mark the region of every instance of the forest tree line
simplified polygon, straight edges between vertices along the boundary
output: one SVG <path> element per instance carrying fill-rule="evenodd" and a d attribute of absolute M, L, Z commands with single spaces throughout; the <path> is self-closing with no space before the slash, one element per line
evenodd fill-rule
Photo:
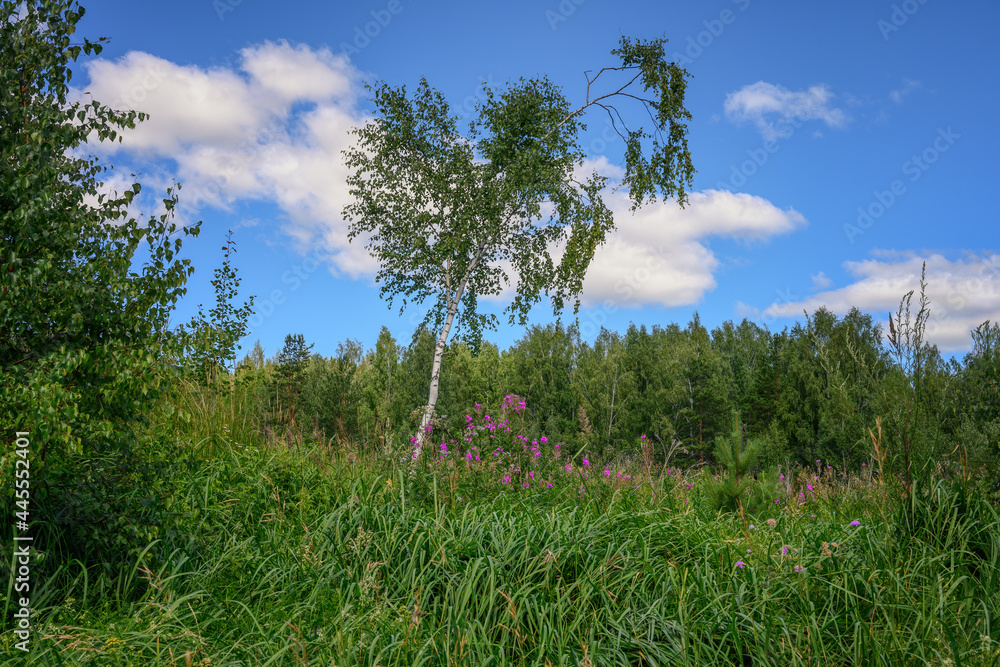
<path fill-rule="evenodd" d="M 709 332 L 696 314 L 686 326 L 630 326 L 624 334 L 602 329 L 592 344 L 582 339 L 576 325 L 534 325 L 507 351 L 485 341 L 475 348 L 462 341 L 449 343 L 444 357 L 434 441 L 462 440 L 467 417 L 479 403 L 484 413 L 497 412 L 505 394 L 517 395 L 526 402 L 529 432 L 568 444 L 571 451 L 611 457 L 638 455 L 640 435 L 652 440 L 655 458 L 710 463 L 715 438 L 730 433 L 734 411 L 738 412 L 747 438 L 763 439 L 763 464 L 828 462 L 853 467 L 872 459 L 873 447 L 906 451 L 916 462 L 964 459 L 978 466 L 997 461 L 1000 450 L 1000 324 L 985 323 L 972 332 L 972 350 L 961 359 L 945 359 L 935 347 L 914 336 L 893 347 L 871 316 L 854 309 L 842 318 L 822 308 L 806 321 L 776 333 L 746 319 L 738 324 L 728 321 Z M 267 359 L 259 343 L 236 367 L 236 381 L 249 392 L 263 436 L 289 443 L 315 441 L 343 447 L 386 452 L 406 445 L 419 421 L 419 410 L 426 402 L 435 338 L 427 329 L 418 329 L 409 345 L 400 344 L 384 326 L 372 350 L 351 339 L 338 345 L 335 356 L 315 355 L 301 334 L 287 336 L 282 351 Z"/>

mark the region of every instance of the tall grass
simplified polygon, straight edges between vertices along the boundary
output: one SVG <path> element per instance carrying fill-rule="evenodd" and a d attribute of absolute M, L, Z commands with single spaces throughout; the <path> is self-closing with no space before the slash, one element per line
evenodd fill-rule
<path fill-rule="evenodd" d="M 203 383 L 187 376 L 177 380 L 175 392 L 171 396 L 166 409 L 156 414 L 148 430 L 156 435 L 169 434 L 174 440 L 187 443 L 191 454 L 210 458 L 219 454 L 224 441 L 246 443 L 257 441 L 261 428 L 256 397 L 257 387 L 251 383 L 223 374 L 215 374 Z"/>
<path fill-rule="evenodd" d="M 246 435 L 236 440 L 215 428 L 212 448 L 202 450 L 203 466 L 175 484 L 176 522 L 135 553 L 130 567 L 111 573 L 71 564 L 33 597 L 35 638 L 29 665 L 823 665 L 996 664 L 1000 657 L 1000 630 L 993 627 L 1000 608 L 1000 517 L 991 501 L 972 482 L 936 481 L 903 494 L 869 475 L 825 468 L 785 470 L 776 502 L 745 518 L 710 510 L 708 474 L 639 465 L 612 468 L 556 454 L 556 448 L 509 439 L 503 455 L 464 456 L 486 433 L 472 429 L 472 439 L 412 462 L 385 456 L 269 446 Z M 26 664 L 7 631 L 0 645 L 2 664 Z"/>

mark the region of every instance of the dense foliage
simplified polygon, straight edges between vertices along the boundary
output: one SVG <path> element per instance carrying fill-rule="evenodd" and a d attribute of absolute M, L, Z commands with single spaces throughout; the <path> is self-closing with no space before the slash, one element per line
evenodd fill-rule
<path fill-rule="evenodd" d="M 910 428 L 911 474 L 932 461 L 940 467 L 968 463 L 995 468 L 1000 446 L 997 383 L 999 324 L 985 324 L 974 331 L 975 349 L 960 360 L 945 360 L 933 345 L 921 343 L 920 382 L 910 384 L 879 324 L 856 309 L 841 318 L 821 308 L 805 323 L 776 333 L 748 320 L 707 330 L 696 315 L 686 327 L 631 327 L 623 334 L 602 330 L 592 344 L 581 339 L 575 326 L 532 326 L 517 343 L 502 351 L 487 341 L 476 351 L 461 341 L 447 345 L 435 430 L 443 441 L 458 440 L 473 404 L 497 405 L 507 392 L 524 397 L 537 431 L 593 457 L 639 457 L 638 437 L 647 435 L 657 462 L 713 463 L 716 437 L 730 435 L 734 410 L 741 415 L 743 440 L 760 440 L 761 467 L 829 459 L 850 468 L 878 457 L 872 438 L 886 451 L 903 448 L 902 428 Z M 305 366 L 298 432 L 292 433 L 282 405 L 281 356 L 242 360 L 236 377 L 252 386 L 263 430 L 287 441 L 304 438 L 367 452 L 405 452 L 427 393 L 426 377 L 435 340 L 427 330 L 418 330 L 409 345 L 400 345 L 384 327 L 373 350 L 363 351 L 355 341 L 342 344 L 336 357 L 311 356 Z"/>
<path fill-rule="evenodd" d="M 162 471 L 153 471 L 140 453 L 137 434 L 170 391 L 171 361 L 184 346 L 184 336 L 170 333 L 167 320 L 193 268 L 178 255 L 183 237 L 198 233 L 198 226 L 178 229 L 171 219 L 177 195 L 167 191 L 163 214 L 141 222 L 129 214 L 129 206 L 141 188 L 137 182 L 121 193 L 102 194 L 102 178 L 109 165 L 83 155 L 87 141 L 114 141 L 146 116 L 140 112 L 112 110 L 96 101 L 69 100 L 70 64 L 82 54 L 99 54 L 102 44 L 72 39 L 83 9 L 70 2 L 5 2 L 0 3 L 0 297 L 0 428 L 5 443 L 13 443 L 15 433 L 25 433 L 32 446 L 30 515 L 43 552 L 49 552 L 55 561 L 72 556 L 110 558 L 156 533 L 155 521 L 147 521 L 149 510 L 158 504 L 154 490 L 162 481 Z M 1 479 L 5 500 L 13 492 L 12 450 L 6 448 Z"/>

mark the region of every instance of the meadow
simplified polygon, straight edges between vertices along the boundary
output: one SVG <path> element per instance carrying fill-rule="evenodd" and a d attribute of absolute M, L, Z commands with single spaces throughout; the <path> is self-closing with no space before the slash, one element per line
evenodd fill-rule
<path fill-rule="evenodd" d="M 522 435 L 530 430 L 523 402 L 508 395 L 501 405 L 472 408 L 461 438 L 430 437 L 417 459 L 410 444 L 376 452 L 327 446 L 270 444 L 241 428 L 222 400 L 191 428 L 205 437 L 186 441 L 186 472 L 166 475 L 170 500 L 154 538 L 121 556 L 121 567 L 94 568 L 72 563 L 49 573 L 33 601 L 37 636 L 29 665 L 863 665 L 992 665 L 1000 662 L 1000 632 L 993 626 L 1000 608 L 1000 522 L 992 489 L 968 470 L 925 475 L 907 491 L 898 476 L 878 473 L 875 460 L 849 471 L 822 460 L 739 478 L 740 511 L 717 511 L 714 496 L 726 471 L 645 458 L 640 441 L 633 456 L 598 462 L 566 452 L 561 443 Z M 2 647 L 3 664 L 26 664 L 7 632 Z"/>

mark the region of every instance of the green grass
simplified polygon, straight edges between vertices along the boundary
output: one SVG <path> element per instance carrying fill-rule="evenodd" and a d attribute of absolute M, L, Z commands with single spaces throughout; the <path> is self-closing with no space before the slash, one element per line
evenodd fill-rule
<path fill-rule="evenodd" d="M 468 466 L 463 458 L 425 455 L 417 465 L 379 457 L 237 445 L 221 437 L 212 455 L 193 476 L 175 482 L 175 531 L 133 553 L 130 566 L 110 573 L 77 565 L 63 568 L 37 593 L 30 665 L 818 665 L 998 664 L 1000 629 L 993 628 L 1000 606 L 1000 519 L 994 506 L 975 486 L 935 480 L 901 503 L 896 492 L 867 478 L 798 470 L 815 488 L 801 504 L 788 486 L 779 503 L 747 519 L 709 512 L 703 476 L 663 470 L 655 473 L 572 464 L 568 473 L 563 458 L 539 461 L 536 477 L 527 476 L 529 459 L 494 457 Z M 0 647 L 2 664 L 26 664 L 7 631 Z"/>

